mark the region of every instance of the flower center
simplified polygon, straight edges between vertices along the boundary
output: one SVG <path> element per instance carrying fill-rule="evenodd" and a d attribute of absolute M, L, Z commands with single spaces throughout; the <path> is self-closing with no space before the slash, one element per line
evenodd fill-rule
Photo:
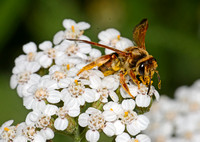
<path fill-rule="evenodd" d="M 29 126 L 27 127 L 22 130 L 24 135 L 28 138 L 29 141 L 32 141 L 34 138 L 35 133 L 36 135 L 36 130 L 35 126 Z"/>
<path fill-rule="evenodd" d="M 64 119 L 67 113 L 68 113 L 66 109 L 62 107 L 58 109 L 60 110 L 57 111 L 57 115 L 61 118 Z"/>
<path fill-rule="evenodd" d="M 103 129 L 105 125 L 105 120 L 102 114 L 100 113 L 94 113 L 96 114 L 92 114 L 89 119 L 89 123 L 88 127 L 92 130 L 96 130 Z"/>
<path fill-rule="evenodd" d="M 27 61 L 32 62 L 30 61 L 34 61 L 35 57 L 35 56 L 34 52 L 31 52 L 27 54 Z"/>
<path fill-rule="evenodd" d="M 78 47 L 74 44 L 70 45 L 66 50 L 65 53 L 69 56 L 74 55 L 78 52 L 79 48 L 80 47 Z"/>
<path fill-rule="evenodd" d="M 10 130 L 7 126 L 6 128 L 5 126 L 4 131 L 9 131 Z"/>
<path fill-rule="evenodd" d="M 139 142 L 139 140 L 137 139 L 135 139 L 134 142 Z"/>
<path fill-rule="evenodd" d="M 50 123 L 51 117 L 49 116 L 45 116 L 45 115 L 41 117 L 38 121 L 36 125 L 38 128 L 43 128 L 47 127 Z"/>
<path fill-rule="evenodd" d="M 107 91 L 109 90 L 105 88 L 101 88 L 96 91 L 100 94 L 100 100 L 102 100 L 108 98 L 109 91 Z"/>
<path fill-rule="evenodd" d="M 70 70 L 70 68 L 74 67 L 74 64 L 62 64 L 61 67 L 61 71 L 66 72 Z"/>
<path fill-rule="evenodd" d="M 137 119 L 137 113 L 133 111 L 129 111 L 131 110 L 127 111 L 126 111 L 119 116 L 119 118 L 120 118 L 122 123 L 125 124 L 130 124 L 133 120 Z"/>
<path fill-rule="evenodd" d="M 62 79 L 66 78 L 67 74 L 63 73 L 65 72 L 56 71 L 52 74 L 51 78 L 54 80 L 59 81 Z"/>
<path fill-rule="evenodd" d="M 22 73 L 20 73 L 18 74 L 17 79 L 18 79 L 18 83 L 23 85 L 23 84 L 27 83 L 30 79 L 31 72 L 26 71 Z"/>
<path fill-rule="evenodd" d="M 56 50 L 53 48 L 49 48 L 51 49 L 48 49 L 47 53 L 49 58 L 55 59 L 56 57 Z"/>
<path fill-rule="evenodd" d="M 65 33 L 65 38 L 79 38 L 82 34 L 83 36 L 84 31 L 83 30 L 79 30 L 76 26 L 72 25 L 71 28 L 66 30 Z"/>
<path fill-rule="evenodd" d="M 84 93 L 85 86 L 80 82 L 79 83 L 76 79 L 74 82 L 75 83 L 73 83 L 68 87 L 68 91 L 70 92 L 72 97 L 76 98 L 80 96 Z"/>
<path fill-rule="evenodd" d="M 41 89 L 37 89 L 35 93 L 35 97 L 39 100 L 42 100 L 47 98 L 48 96 L 48 94 L 47 89 L 43 88 L 39 88 Z"/>
<path fill-rule="evenodd" d="M 5 127 L 4 130 L 0 135 L 0 137 L 4 140 L 9 141 L 10 139 L 10 141 L 14 139 L 16 135 L 16 127 L 14 126 L 10 126 L 12 127 L 7 128 L 9 127 Z"/>
<path fill-rule="evenodd" d="M 120 39 L 120 35 L 117 35 L 117 38 L 113 38 L 110 42 L 111 46 L 115 46 L 116 44 Z"/>

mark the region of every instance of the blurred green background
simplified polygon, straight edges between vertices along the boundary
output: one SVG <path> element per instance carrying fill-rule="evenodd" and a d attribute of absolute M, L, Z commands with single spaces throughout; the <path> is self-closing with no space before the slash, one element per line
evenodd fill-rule
<path fill-rule="evenodd" d="M 22 46 L 28 42 L 33 41 L 38 44 L 45 40 L 52 40 L 55 33 L 58 31 L 63 29 L 62 24 L 63 19 L 70 18 L 78 22 L 81 21 L 85 21 L 91 24 L 91 28 L 84 33 L 90 37 L 92 41 L 98 42 L 97 36 L 99 32 L 108 28 L 115 28 L 119 30 L 122 36 L 132 39 L 132 32 L 135 25 L 139 23 L 141 19 L 148 18 L 149 22 L 149 27 L 146 38 L 146 43 L 147 51 L 157 59 L 159 66 L 159 71 L 162 82 L 162 88 L 159 92 L 173 97 L 174 92 L 177 87 L 183 85 L 190 85 L 200 77 L 200 0 L 114 0 L 42 0 L 1 0 L 0 3 L 0 93 L 1 97 L 0 102 L 0 124 L 9 119 L 14 119 L 16 124 L 25 120 L 25 117 L 29 111 L 26 110 L 23 106 L 21 98 L 18 97 L 15 90 L 11 90 L 9 86 L 9 82 L 14 64 L 14 59 L 22 53 Z M 63 141 L 56 137 L 56 141 Z"/>

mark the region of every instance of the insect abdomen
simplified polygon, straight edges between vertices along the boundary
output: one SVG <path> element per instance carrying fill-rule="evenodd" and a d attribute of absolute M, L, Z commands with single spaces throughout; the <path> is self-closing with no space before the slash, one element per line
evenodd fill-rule
<path fill-rule="evenodd" d="M 100 70 L 103 72 L 104 76 L 107 76 L 113 74 L 120 69 L 120 64 L 121 66 L 120 60 L 118 58 L 118 54 L 114 53 L 110 55 L 111 57 L 111 59 L 107 62 L 98 68 Z"/>

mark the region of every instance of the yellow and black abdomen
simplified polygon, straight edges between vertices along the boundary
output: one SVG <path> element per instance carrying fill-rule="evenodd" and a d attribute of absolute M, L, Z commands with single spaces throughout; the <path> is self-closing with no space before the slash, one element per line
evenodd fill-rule
<path fill-rule="evenodd" d="M 113 53 L 109 55 L 111 56 L 110 60 L 105 63 L 98 68 L 100 70 L 103 72 L 104 76 L 107 76 L 113 74 L 118 71 L 119 71 L 121 67 L 121 63 L 118 57 L 118 54 L 117 53 Z"/>

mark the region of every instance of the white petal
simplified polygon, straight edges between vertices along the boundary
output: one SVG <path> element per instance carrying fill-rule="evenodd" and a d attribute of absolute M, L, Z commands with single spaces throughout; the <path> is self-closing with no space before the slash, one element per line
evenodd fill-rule
<path fill-rule="evenodd" d="M 87 115 L 88 114 L 101 113 L 101 111 L 95 108 L 91 107 L 89 107 L 86 111 Z"/>
<path fill-rule="evenodd" d="M 33 142 L 46 142 L 46 139 L 40 134 L 36 134 L 35 133 Z"/>
<path fill-rule="evenodd" d="M 110 38 L 107 32 L 106 31 L 102 31 L 98 34 L 98 38 L 101 39 L 99 40 L 105 42 L 105 44 L 109 44 L 110 40 Z"/>
<path fill-rule="evenodd" d="M 105 111 L 104 110 L 103 115 L 106 121 L 113 121 L 117 119 L 117 117 L 113 111 Z"/>
<path fill-rule="evenodd" d="M 62 119 L 58 117 L 54 122 L 54 125 L 55 129 L 63 131 L 64 130 L 68 127 L 68 120 L 66 118 Z"/>
<path fill-rule="evenodd" d="M 19 63 L 27 60 L 27 55 L 21 55 L 17 57 L 14 61 L 15 64 L 18 64 Z"/>
<path fill-rule="evenodd" d="M 92 76 L 90 76 L 89 79 L 91 83 L 90 86 L 91 88 L 98 89 L 100 86 L 101 88 L 101 81 L 100 77 L 99 77 L 96 75 Z"/>
<path fill-rule="evenodd" d="M 83 114 L 79 115 L 78 122 L 81 127 L 86 127 L 88 124 L 89 115 L 85 113 L 81 113 Z"/>
<path fill-rule="evenodd" d="M 82 106 L 83 105 L 85 104 L 85 98 L 84 100 L 83 96 L 79 96 L 78 98 L 73 98 L 77 100 L 78 104 Z"/>
<path fill-rule="evenodd" d="M 31 109 L 32 107 L 32 105 L 34 101 L 33 96 L 27 96 L 29 97 L 24 97 L 23 100 L 23 104 L 26 108 L 27 109 Z"/>
<path fill-rule="evenodd" d="M 98 131 L 88 130 L 86 133 L 86 137 L 87 141 L 92 142 L 97 142 L 99 140 L 100 136 L 100 135 Z"/>
<path fill-rule="evenodd" d="M 40 67 L 39 63 L 35 62 L 31 62 L 27 64 L 26 69 L 26 70 L 31 71 L 31 73 L 37 72 L 40 68 Z"/>
<path fill-rule="evenodd" d="M 79 50 L 80 52 L 86 54 L 90 53 L 91 51 L 91 45 L 84 43 L 80 43 L 78 44 Z"/>
<path fill-rule="evenodd" d="M 105 31 L 109 34 L 109 35 L 113 37 L 118 37 L 116 36 L 120 35 L 120 32 L 117 30 L 113 28 L 110 28 Z"/>
<path fill-rule="evenodd" d="M 27 142 L 27 138 L 24 136 L 17 135 L 13 140 L 13 142 Z"/>
<path fill-rule="evenodd" d="M 124 132 L 124 133 L 121 134 L 116 137 L 115 141 L 118 142 L 128 142 L 132 139 L 131 138 L 128 134 Z"/>
<path fill-rule="evenodd" d="M 76 98 L 72 98 L 67 100 L 64 102 L 64 107 L 66 107 L 68 109 L 72 109 L 80 106 L 79 105 L 79 104 Z M 63 93 L 63 92 L 62 91 L 62 93 Z"/>
<path fill-rule="evenodd" d="M 80 107 L 78 106 L 76 107 L 72 107 L 74 108 L 69 109 L 68 115 L 72 117 L 77 117 L 80 113 Z"/>
<path fill-rule="evenodd" d="M 140 129 L 140 130 L 144 130 L 148 127 L 149 123 L 150 123 L 148 118 L 147 117 L 143 115 L 139 115 L 137 120 L 136 121 L 137 124 Z"/>
<path fill-rule="evenodd" d="M 126 99 L 128 100 L 123 100 L 122 103 L 122 108 L 125 110 L 133 110 L 135 107 L 135 101 L 132 99 Z"/>
<path fill-rule="evenodd" d="M 48 55 L 44 55 L 40 57 L 39 60 L 40 65 L 44 67 L 45 68 L 49 67 L 52 63 L 52 59 L 47 56 Z"/>
<path fill-rule="evenodd" d="M 31 74 L 30 77 L 30 79 L 28 83 L 33 84 L 38 84 L 41 77 L 40 75 L 36 74 Z"/>
<path fill-rule="evenodd" d="M 118 102 L 119 100 L 119 98 L 117 94 L 113 91 L 109 91 L 109 95 L 114 102 Z"/>
<path fill-rule="evenodd" d="M 81 35 L 79 38 L 79 39 L 84 40 L 90 41 L 92 40 L 88 37 L 84 35 Z"/>
<path fill-rule="evenodd" d="M 83 53 L 79 52 L 78 53 L 77 51 L 76 56 L 82 59 L 87 60 L 88 57 L 86 57 L 88 56 Z"/>
<path fill-rule="evenodd" d="M 12 73 L 14 74 L 18 74 L 19 73 L 24 72 L 27 64 L 27 62 L 26 62 L 20 61 L 22 62 L 17 63 L 15 67 L 12 69 Z"/>
<path fill-rule="evenodd" d="M 141 94 L 137 95 L 136 99 L 135 102 L 136 100 L 136 105 L 140 107 L 148 107 L 150 104 L 151 100 L 150 96 L 146 95 L 139 95 Z"/>
<path fill-rule="evenodd" d="M 118 135 L 124 132 L 125 128 L 125 125 L 122 124 L 120 120 L 118 120 L 114 122 L 114 125 L 116 130 L 115 135 Z"/>
<path fill-rule="evenodd" d="M 45 83 L 43 85 L 46 89 L 47 87 L 49 91 L 51 91 L 49 90 L 54 91 L 54 89 L 58 89 L 57 84 L 58 83 L 54 80 L 50 80 L 49 77 L 49 75 L 44 76 L 42 77 L 45 78 L 45 79 L 43 83 Z M 59 92 L 57 91 L 58 96 L 59 94 Z M 48 77 L 46 78 L 44 77 Z M 49 93 L 50 93 L 51 92 L 49 92 Z M 56 93 L 56 92 L 55 91 L 55 93 Z"/>
<path fill-rule="evenodd" d="M 46 50 L 52 48 L 52 44 L 51 41 L 46 41 L 42 42 L 40 45 L 39 43 L 39 48 L 42 50 Z"/>
<path fill-rule="evenodd" d="M 157 101 L 159 101 L 160 96 L 157 90 L 154 90 L 154 94 Z"/>
<path fill-rule="evenodd" d="M 34 111 L 30 112 L 26 117 L 26 121 L 25 119 L 26 125 L 30 125 L 37 121 L 40 115 L 40 112 L 36 111 Z"/>
<path fill-rule="evenodd" d="M 138 141 L 145 142 L 151 142 L 151 141 L 150 137 L 144 134 L 140 134 L 136 136 L 136 138 Z"/>
<path fill-rule="evenodd" d="M 60 102 L 61 98 L 60 92 L 58 91 L 49 91 L 49 97 L 47 99 L 48 102 L 52 103 L 56 103 Z"/>
<path fill-rule="evenodd" d="M 89 54 L 91 57 L 96 58 L 100 57 L 102 54 L 98 49 L 92 48 L 91 52 Z"/>
<path fill-rule="evenodd" d="M 107 54 L 105 55 L 110 54 L 115 52 L 113 50 L 105 49 L 105 54 Z"/>
<path fill-rule="evenodd" d="M 46 129 L 42 129 L 40 132 L 43 136 L 45 139 L 50 140 L 48 139 L 53 139 L 54 138 L 54 134 L 53 130 L 47 127 Z"/>
<path fill-rule="evenodd" d="M 32 106 L 33 111 L 34 110 L 38 110 L 42 111 L 45 107 L 46 105 L 44 101 L 43 100 L 39 101 L 40 100 L 34 100 Z"/>
<path fill-rule="evenodd" d="M 36 52 L 37 48 L 36 44 L 34 42 L 30 42 L 24 45 L 23 46 L 23 51 L 27 54 L 31 52 Z"/>
<path fill-rule="evenodd" d="M 94 102 L 96 98 L 95 99 L 96 96 L 94 95 L 98 93 L 96 91 L 92 89 L 86 88 L 84 94 L 83 92 L 83 96 L 86 102 L 90 103 Z"/>
<path fill-rule="evenodd" d="M 10 79 L 10 85 L 11 89 L 15 89 L 18 83 L 16 75 L 12 75 Z"/>
<path fill-rule="evenodd" d="M 128 124 L 126 128 L 129 134 L 134 136 L 138 134 L 140 131 L 140 130 L 137 125 L 134 125 L 134 123 L 131 123 L 129 126 Z"/>
<path fill-rule="evenodd" d="M 58 44 L 63 40 L 64 32 L 62 31 L 57 32 L 54 36 L 53 41 L 54 44 Z"/>
<path fill-rule="evenodd" d="M 77 25 L 80 31 L 81 30 L 85 30 L 90 28 L 90 24 L 89 24 L 85 22 L 79 22 Z"/>
<path fill-rule="evenodd" d="M 133 43 L 128 39 L 123 39 L 121 40 L 116 43 L 116 47 L 117 49 L 122 51 L 129 47 L 133 46 Z"/>
<path fill-rule="evenodd" d="M 47 115 L 51 116 L 55 114 L 56 114 L 56 112 L 58 109 L 58 107 L 54 105 L 47 104 L 45 107 L 44 112 L 43 113 Z"/>
<path fill-rule="evenodd" d="M 115 128 L 113 123 L 107 122 L 105 128 L 104 126 L 103 131 L 107 136 L 112 137 L 115 133 Z"/>
<path fill-rule="evenodd" d="M 76 23 L 74 20 L 68 19 L 64 19 L 63 21 L 63 25 L 66 29 L 70 29 L 73 24 L 73 26 L 77 24 Z"/>

